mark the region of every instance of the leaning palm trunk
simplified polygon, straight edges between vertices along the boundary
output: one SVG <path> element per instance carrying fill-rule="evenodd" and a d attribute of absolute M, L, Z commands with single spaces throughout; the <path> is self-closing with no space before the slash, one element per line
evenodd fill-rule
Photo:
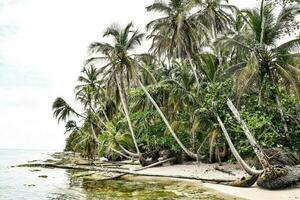
<path fill-rule="evenodd" d="M 288 187 L 300 181 L 300 171 L 298 166 L 273 166 L 270 164 L 268 159 L 255 139 L 242 119 L 239 113 L 233 104 L 230 99 L 227 99 L 227 104 L 230 109 L 241 126 L 247 138 L 255 152 L 263 168 L 260 172 L 259 176 L 257 180 L 257 185 L 263 188 L 270 189 L 279 189 Z M 228 142 L 229 140 L 228 134 L 226 131 L 224 126 L 221 121 L 219 117 L 217 117 L 226 138 Z M 232 151 L 232 143 L 229 142 Z M 252 173 L 248 168 L 248 173 Z M 252 178 L 256 178 L 254 173 Z"/>
<path fill-rule="evenodd" d="M 145 93 L 148 98 L 156 109 L 160 115 L 170 132 L 173 137 L 186 154 L 192 158 L 197 159 L 197 154 L 194 153 L 188 150 L 182 143 L 179 139 L 176 134 L 171 127 L 168 121 L 163 113 L 155 101 L 149 93 L 145 87 L 138 78 L 138 82 L 140 86 Z"/>
<path fill-rule="evenodd" d="M 128 159 L 132 159 L 132 157 L 128 156 L 117 150 L 113 148 L 111 148 L 112 151 Z"/>
<path fill-rule="evenodd" d="M 230 109 L 239 123 L 240 123 L 241 127 L 243 130 L 247 138 L 255 152 L 255 153 L 259 160 L 262 166 L 264 171 L 267 172 L 271 170 L 272 168 L 273 167 L 269 164 L 267 156 L 264 153 L 262 149 L 254 137 L 251 133 L 243 119 L 241 117 L 238 111 L 230 99 L 227 99 L 227 104 Z"/>
<path fill-rule="evenodd" d="M 121 149 L 127 154 L 130 156 L 138 158 L 139 156 L 139 154 L 134 153 L 126 149 L 126 148 L 119 144 L 120 149 Z"/>
<path fill-rule="evenodd" d="M 134 144 L 137 152 L 140 156 L 140 151 L 138 146 L 136 140 L 132 125 L 129 115 L 127 107 L 125 100 L 120 84 L 118 77 L 117 76 L 115 77 L 117 85 L 119 92 L 120 97 L 122 106 L 125 114 L 126 119 L 128 123 L 129 128 L 132 138 Z"/>
<path fill-rule="evenodd" d="M 260 174 L 264 171 L 260 170 L 257 170 L 252 168 L 243 160 L 234 146 L 226 129 L 222 121 L 217 113 L 215 113 L 216 116 L 220 126 L 227 141 L 229 145 L 230 149 L 232 153 L 236 159 L 247 173 L 250 175 L 255 175 Z"/>

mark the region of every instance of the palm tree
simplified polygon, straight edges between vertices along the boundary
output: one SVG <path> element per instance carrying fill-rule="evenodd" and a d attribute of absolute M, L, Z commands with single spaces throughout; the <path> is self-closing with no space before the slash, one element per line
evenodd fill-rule
<path fill-rule="evenodd" d="M 98 136 L 100 155 L 106 154 L 104 155 L 109 155 L 111 151 L 127 158 L 129 157 L 122 153 L 120 152 L 124 150 L 125 150 L 125 153 L 129 152 L 123 146 L 127 147 L 131 145 L 130 138 L 131 136 L 128 134 L 121 134 L 116 128 L 113 124 L 112 122 L 108 122 L 107 125 L 107 129 L 103 131 L 101 135 Z"/>
<path fill-rule="evenodd" d="M 235 148 L 231 140 L 226 128 L 225 127 L 223 123 L 223 122 L 218 114 L 219 113 L 215 113 L 217 120 L 229 145 L 231 151 L 236 159 L 247 173 L 250 175 L 258 175 L 262 173 L 264 171 L 260 170 L 257 170 L 250 167 L 241 157 L 238 152 Z"/>
<path fill-rule="evenodd" d="M 213 42 L 217 41 L 218 37 L 222 34 L 226 34 L 232 27 L 234 20 L 234 18 L 232 14 L 235 13 L 238 9 L 233 5 L 228 4 L 228 0 L 193 0 L 200 9 L 196 14 L 197 18 L 198 21 L 209 29 L 210 37 L 212 44 L 210 42 L 207 42 L 208 46 L 214 51 L 215 51 L 220 65 L 223 66 L 222 53 L 222 48 L 216 45 L 213 45 Z"/>
<path fill-rule="evenodd" d="M 199 84 L 199 78 L 197 73 L 196 68 L 192 60 L 192 55 L 198 50 L 201 45 L 201 43 L 206 36 L 208 31 L 206 27 L 202 24 L 197 21 L 194 15 L 191 14 L 191 11 L 195 4 L 191 1 L 185 0 L 170 0 L 168 4 L 162 1 L 156 2 L 146 8 L 148 12 L 149 11 L 155 11 L 163 14 L 164 16 L 149 22 L 147 25 L 147 30 L 151 30 L 148 38 L 152 39 L 152 45 L 150 49 L 154 55 L 158 55 L 161 57 L 166 57 L 170 60 L 171 58 L 176 59 L 188 59 L 192 69 L 197 84 Z"/>
<path fill-rule="evenodd" d="M 202 24 L 203 24 L 210 30 L 211 34 L 211 38 L 212 38 L 214 42 L 217 38 L 219 33 L 223 33 L 231 29 L 232 24 L 234 21 L 232 14 L 238 10 L 234 5 L 232 5 L 228 4 L 228 0 L 194 0 L 196 4 L 200 7 L 200 10 L 196 13 L 198 20 L 200 20 Z"/>
<path fill-rule="evenodd" d="M 130 81 L 133 76 L 132 69 L 132 59 L 129 53 L 129 51 L 133 50 L 141 41 L 144 35 L 138 32 L 138 30 L 134 31 L 132 29 L 133 25 L 134 24 L 130 23 L 123 29 L 115 25 L 112 25 L 106 29 L 103 37 L 112 37 L 112 44 L 96 42 L 92 43 L 89 47 L 89 51 L 92 53 L 101 53 L 103 57 L 107 62 L 107 64 L 100 70 L 104 73 L 102 78 L 106 83 L 109 89 L 113 84 L 116 88 L 118 98 L 120 98 L 122 106 L 131 134 L 137 153 L 140 154 L 140 152 L 133 129 L 131 121 L 129 116 L 127 95 L 127 91 L 125 88 L 125 84 L 130 89 Z M 86 63 L 90 63 L 97 59 L 98 59 L 98 56 L 93 59 L 89 59 Z"/>
<path fill-rule="evenodd" d="M 58 119 L 58 122 L 62 121 L 66 121 L 67 118 L 73 114 L 74 115 L 79 116 L 84 118 L 84 116 L 75 111 L 63 98 L 59 97 L 57 97 L 53 103 L 52 108 L 54 117 Z"/>
<path fill-rule="evenodd" d="M 134 71 L 136 75 L 136 79 L 138 83 L 138 84 L 145 94 L 148 99 L 149 99 L 151 103 L 157 111 L 165 124 L 167 127 L 172 136 L 184 152 L 190 157 L 195 159 L 197 158 L 197 154 L 194 153 L 187 148 L 181 141 L 173 129 L 167 118 L 158 104 L 149 92 L 149 89 L 144 85 L 140 79 L 140 77 L 144 77 L 140 74 L 143 74 L 144 70 L 144 67 L 140 66 L 141 64 L 142 63 L 135 62 L 135 68 L 136 70 Z M 158 83 L 154 84 L 157 85 L 161 85 Z M 146 72 L 149 73 L 149 71 Z M 177 85 L 176 85 L 177 87 L 179 86 Z"/>
<path fill-rule="evenodd" d="M 262 0 L 260 9 L 248 10 L 243 11 L 243 18 L 248 25 L 248 29 L 233 35 L 222 39 L 223 47 L 237 49 L 244 51 L 244 59 L 228 69 L 236 72 L 237 78 L 236 85 L 238 96 L 239 98 L 243 91 L 252 86 L 257 87 L 259 91 L 259 102 L 261 102 L 262 89 L 264 84 L 269 83 L 274 88 L 272 91 L 275 97 L 277 108 L 282 120 L 284 129 L 284 137 L 287 142 L 289 137 L 288 132 L 288 128 L 284 116 L 277 90 L 280 84 L 287 83 L 292 86 L 297 95 L 299 91 L 297 82 L 299 75 L 299 70 L 288 61 L 288 58 L 299 55 L 294 53 L 299 50 L 300 40 L 299 38 L 288 41 L 278 46 L 278 39 L 280 39 L 294 28 L 291 26 L 295 23 L 296 17 L 300 10 L 299 5 L 292 5 L 282 8 L 282 9 L 276 18 L 274 14 L 274 4 Z"/>

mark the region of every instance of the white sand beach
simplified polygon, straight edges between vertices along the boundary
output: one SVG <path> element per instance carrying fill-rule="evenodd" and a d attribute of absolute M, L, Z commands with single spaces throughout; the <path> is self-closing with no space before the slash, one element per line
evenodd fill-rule
<path fill-rule="evenodd" d="M 236 176 L 231 175 L 216 170 L 213 168 L 219 164 L 202 164 L 198 165 L 195 163 L 190 163 L 188 164 L 176 165 L 161 167 L 156 167 L 144 170 L 139 173 L 149 175 L 158 175 L 168 176 L 166 175 L 175 176 L 185 176 L 196 177 L 206 179 L 230 179 L 234 180 L 243 176 L 247 175 L 236 165 L 223 164 L 220 168 L 229 170 L 233 172 Z M 282 190 L 268 190 L 262 189 L 255 185 L 249 188 L 245 188 L 228 186 L 220 184 L 205 183 L 201 183 L 201 181 L 192 181 L 196 183 L 203 184 L 203 186 L 214 190 L 231 196 L 235 196 L 239 198 L 253 200 L 300 200 L 300 185 Z"/>

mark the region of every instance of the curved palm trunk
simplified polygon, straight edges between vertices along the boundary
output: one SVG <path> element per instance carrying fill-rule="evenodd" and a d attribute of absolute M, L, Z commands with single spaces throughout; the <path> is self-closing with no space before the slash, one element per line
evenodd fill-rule
<path fill-rule="evenodd" d="M 126 120 L 127 120 L 130 131 L 132 138 L 134 144 L 137 152 L 140 156 L 140 151 L 137 144 L 135 136 L 132 125 L 129 115 L 125 99 L 122 91 L 118 77 L 116 75 L 116 81 L 119 92 L 120 97 L 122 106 L 125 114 Z"/>
<path fill-rule="evenodd" d="M 117 150 L 113 148 L 111 148 L 112 151 L 128 159 L 132 159 L 132 157 L 130 157 Z"/>
<path fill-rule="evenodd" d="M 227 104 L 230 109 L 241 126 L 248 140 L 255 152 L 264 170 L 264 171 L 268 171 L 272 168 L 268 161 L 268 159 L 265 154 L 264 154 L 262 149 L 254 137 L 251 133 L 246 124 L 241 117 L 238 111 L 230 99 L 227 99 Z"/>
<path fill-rule="evenodd" d="M 133 153 L 127 150 L 126 148 L 119 144 L 119 147 L 127 154 L 133 157 L 134 157 L 138 158 L 139 156 L 139 154 Z"/>
<path fill-rule="evenodd" d="M 250 167 L 241 157 L 234 146 L 226 129 L 222 121 L 217 113 L 215 113 L 216 116 L 223 133 L 229 145 L 231 151 L 236 159 L 247 173 L 250 175 L 257 175 L 262 173 L 264 171 L 260 170 L 257 170 Z"/>
<path fill-rule="evenodd" d="M 91 125 L 91 126 L 93 138 L 98 145 L 100 143 L 97 137 L 92 124 Z M 117 150 L 113 148 L 111 148 L 112 151 L 126 158 L 131 159 L 133 158 L 131 157 L 130 157 Z"/>
<path fill-rule="evenodd" d="M 186 154 L 192 158 L 197 159 L 197 154 L 194 153 L 188 150 L 182 143 L 179 139 L 176 134 L 171 127 L 168 121 L 163 113 L 155 101 L 149 93 L 145 87 L 138 78 L 138 82 L 140 86 L 145 93 L 148 98 L 156 109 L 160 115 L 167 127 L 171 133 L 171 134 L 176 141 Z"/>

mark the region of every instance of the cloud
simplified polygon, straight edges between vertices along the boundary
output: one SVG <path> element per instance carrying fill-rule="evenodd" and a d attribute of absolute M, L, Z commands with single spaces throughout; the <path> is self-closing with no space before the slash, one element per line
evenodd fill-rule
<path fill-rule="evenodd" d="M 151 16 L 145 12 L 144 7 L 153 1 L 132 0 L 131 3 L 117 0 L 106 2 L 95 0 L 83 1 L 63 0 L 21 0 L 17 1 L 6 1 L 0 10 L 0 107 L 1 111 L 0 120 L 1 125 L 0 140 L 0 147 L 23 148 L 63 148 L 64 140 L 64 125 L 58 125 L 52 116 L 51 107 L 52 101 L 58 96 L 62 96 L 74 105 L 73 87 L 82 68 L 82 64 L 86 56 L 86 49 L 89 43 L 96 40 L 100 40 L 104 29 L 113 22 L 119 22 L 122 26 L 134 20 L 136 26 L 143 31 L 144 21 L 150 20 Z"/>

